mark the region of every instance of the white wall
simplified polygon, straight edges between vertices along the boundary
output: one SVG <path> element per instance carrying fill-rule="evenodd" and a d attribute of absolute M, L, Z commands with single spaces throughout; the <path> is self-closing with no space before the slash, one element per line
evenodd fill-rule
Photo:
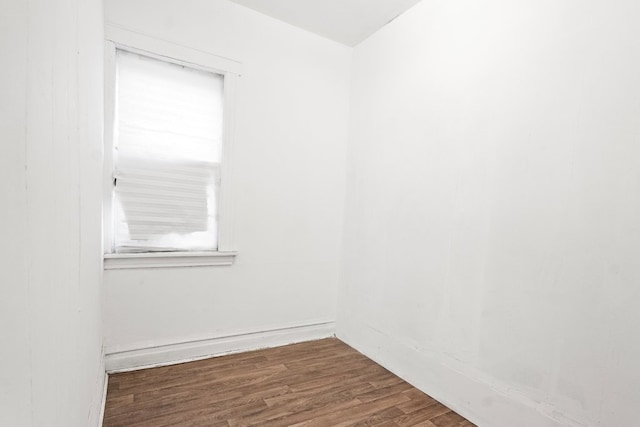
<path fill-rule="evenodd" d="M 360 45 L 354 50 L 344 277 L 338 320 L 338 336 L 485 427 L 576 425 L 637 426 L 640 415 L 640 339 L 638 333 L 640 287 L 640 119 L 640 3 L 629 0 L 610 2 L 566 0 L 513 1 L 425 0 Z"/>
<path fill-rule="evenodd" d="M 0 234 L 3 240 L 0 256 L 2 269 L 0 308 L 0 426 L 40 426 L 81 427 L 98 425 L 104 377 L 100 315 L 101 251 L 100 175 L 102 142 L 102 6 L 99 0 L 5 1 L 0 16 L 0 49 L 3 59 L 0 80 L 0 185 L 3 203 L 0 213 Z"/>
<path fill-rule="evenodd" d="M 105 320 L 107 353 L 111 353 L 305 324 L 335 320 L 345 185 L 348 112 L 350 49 L 229 2 L 221 0 L 108 0 L 105 9 L 107 22 L 152 36 L 240 61 L 244 67 L 238 90 L 237 124 L 231 187 L 235 204 L 235 241 L 239 255 L 234 266 L 226 267 L 105 271 Z"/>

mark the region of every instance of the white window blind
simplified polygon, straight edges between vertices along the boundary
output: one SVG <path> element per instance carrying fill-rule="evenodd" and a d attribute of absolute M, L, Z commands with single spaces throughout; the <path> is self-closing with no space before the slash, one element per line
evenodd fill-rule
<path fill-rule="evenodd" d="M 114 241 L 113 248 L 116 253 L 161 251 L 204 251 L 217 249 L 217 207 L 223 128 L 223 76 L 117 49 L 116 56 L 116 102 L 113 211 Z"/>

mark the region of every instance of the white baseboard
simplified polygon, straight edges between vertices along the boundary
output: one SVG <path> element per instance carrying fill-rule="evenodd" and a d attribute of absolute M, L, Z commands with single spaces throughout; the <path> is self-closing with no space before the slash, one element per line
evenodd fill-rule
<path fill-rule="evenodd" d="M 105 371 L 104 357 L 101 352 L 99 358 L 100 356 L 99 364 L 95 373 L 95 380 L 91 403 L 87 416 L 86 425 L 92 427 L 101 427 L 103 422 L 103 418 L 106 400 L 107 384 L 106 385 L 107 375 Z"/>
<path fill-rule="evenodd" d="M 437 357 L 426 355 L 366 325 L 350 321 L 345 322 L 339 321 L 337 331 L 337 337 L 360 352 L 469 420 L 480 427 L 583 427 L 587 424 L 566 417 L 558 411 L 513 393 L 507 393 L 489 384 L 459 372 L 444 364 Z"/>
<path fill-rule="evenodd" d="M 109 373 L 121 372 L 159 366 L 168 365 L 228 354 L 278 346 L 330 337 L 335 336 L 335 321 L 294 326 L 290 326 L 276 329 L 218 337 L 207 339 L 109 353 L 105 355 L 106 370 Z"/>
<path fill-rule="evenodd" d="M 99 418 L 99 426 L 101 427 L 103 426 L 105 411 L 107 395 L 108 385 L 108 375 L 105 371 L 104 376 L 103 392 L 102 396 L 101 407 Z"/>

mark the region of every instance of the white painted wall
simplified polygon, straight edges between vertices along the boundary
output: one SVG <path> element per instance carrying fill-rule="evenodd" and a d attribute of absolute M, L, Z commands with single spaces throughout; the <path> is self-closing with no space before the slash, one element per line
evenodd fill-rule
<path fill-rule="evenodd" d="M 640 309 L 640 221 L 640 4 L 635 1 L 455 1 L 424 1 L 355 48 L 352 75 L 351 126 L 346 222 L 344 284 L 338 318 L 338 336 L 483 426 L 637 426 L 640 415 Z"/>
<path fill-rule="evenodd" d="M 98 425 L 104 378 L 100 316 L 101 250 L 100 174 L 102 145 L 102 3 L 96 0 L 5 1 L 0 16 L 0 50 L 3 57 L 0 80 L 0 184 L 2 199 L 0 214 L 0 234 L 3 240 L 0 256 L 2 269 L 0 308 L 0 426 L 42 426 L 81 427 Z"/>
<path fill-rule="evenodd" d="M 105 271 L 105 350 L 110 353 L 304 324 L 335 320 L 345 185 L 349 82 L 351 49 L 232 3 L 221 0 L 108 0 L 105 7 L 106 21 L 135 31 L 242 62 L 244 71 L 238 87 L 237 124 L 231 189 L 235 199 L 235 241 L 239 255 L 234 266 L 226 267 Z"/>

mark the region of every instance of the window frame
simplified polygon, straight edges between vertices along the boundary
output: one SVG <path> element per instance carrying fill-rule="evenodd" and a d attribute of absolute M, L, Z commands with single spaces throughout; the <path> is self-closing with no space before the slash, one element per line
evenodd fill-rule
<path fill-rule="evenodd" d="M 242 71 L 242 63 L 233 60 L 142 34 L 119 27 L 109 25 L 105 26 L 105 92 L 103 204 L 103 237 L 104 269 L 211 266 L 233 264 L 236 254 L 233 239 L 233 206 L 232 193 L 229 187 L 231 175 L 233 141 L 235 132 L 235 111 L 237 83 Z M 115 109 L 116 77 L 116 50 L 122 50 L 196 69 L 223 75 L 224 79 L 223 94 L 223 131 L 220 178 L 218 201 L 218 251 L 204 251 L 149 252 L 117 254 L 114 250 L 113 197 Z"/>

